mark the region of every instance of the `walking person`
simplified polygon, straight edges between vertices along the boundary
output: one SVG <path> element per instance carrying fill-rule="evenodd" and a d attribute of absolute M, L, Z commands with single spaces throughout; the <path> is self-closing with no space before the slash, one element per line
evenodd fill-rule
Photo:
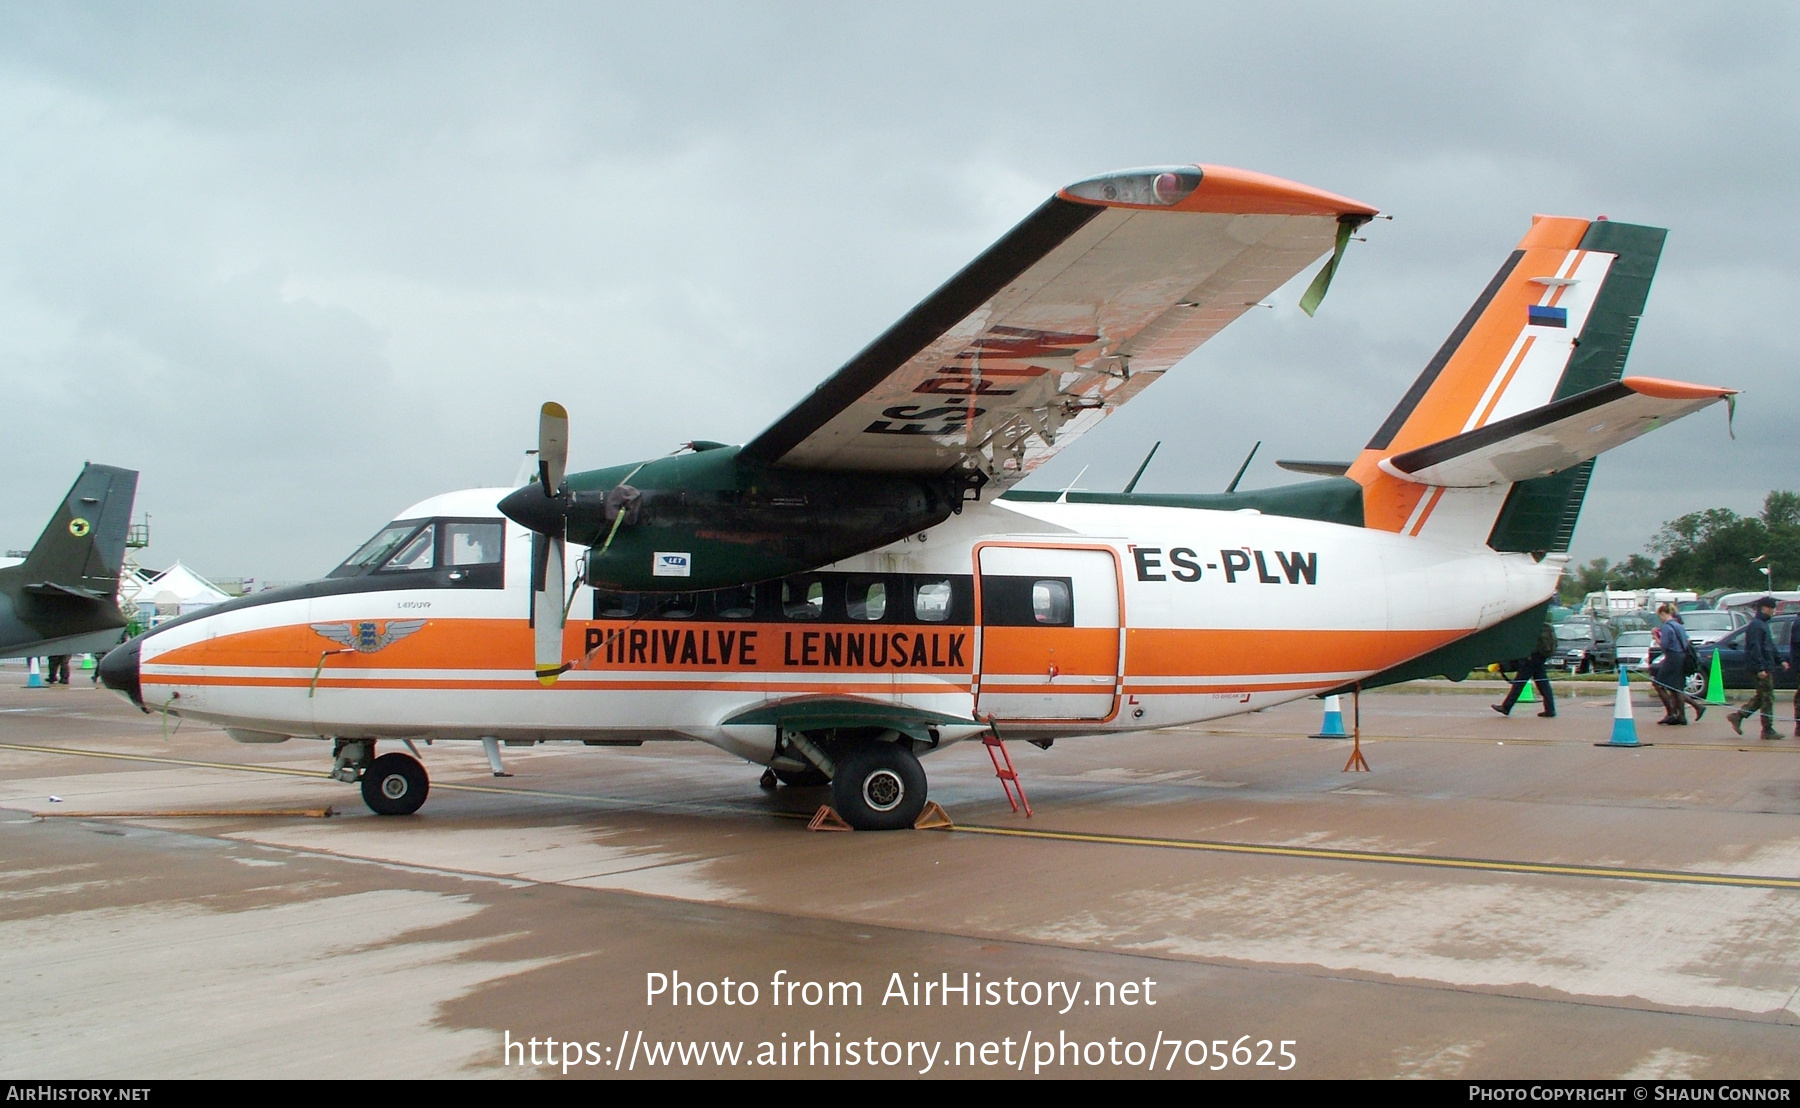
<path fill-rule="evenodd" d="M 1534 682 L 1543 703 L 1543 709 L 1538 713 L 1541 717 L 1552 718 L 1556 715 L 1552 688 L 1547 675 L 1546 664 L 1548 656 L 1556 650 L 1557 640 L 1554 629 L 1547 620 L 1540 629 L 1535 649 L 1527 658 L 1519 661 L 1516 675 L 1502 703 L 1490 706 L 1502 715 L 1509 715 L 1529 680 Z"/>
<path fill-rule="evenodd" d="M 1685 627 L 1685 622 L 1678 608 L 1671 612 L 1669 619 L 1680 626 L 1680 633 L 1687 644 L 1683 672 L 1673 689 L 1678 699 L 1694 709 L 1696 723 L 1702 719 L 1709 703 L 1691 691 L 1689 683 L 1699 672 L 1700 667 L 1698 647 L 1693 643 Z"/>
<path fill-rule="evenodd" d="M 1694 649 L 1673 604 L 1665 602 L 1657 607 L 1655 614 L 1658 624 L 1655 633 L 1661 655 L 1653 666 L 1648 667 L 1655 691 L 1665 709 L 1665 716 L 1656 722 L 1660 725 L 1687 725 L 1685 705 L 1694 705 L 1696 722 L 1704 716 L 1704 703 L 1686 692 L 1687 662 Z"/>
<path fill-rule="evenodd" d="M 1764 596 L 1755 602 L 1755 615 L 1745 631 L 1744 648 L 1746 663 L 1755 680 L 1755 693 L 1749 702 L 1728 714 L 1728 722 L 1736 734 L 1742 735 L 1742 721 L 1760 711 L 1762 727 L 1761 739 L 1776 740 L 1784 737 L 1774 726 L 1773 677 L 1777 667 L 1788 668 L 1787 664 L 1779 660 L 1769 627 L 1769 620 L 1779 604 L 1772 596 Z"/>
<path fill-rule="evenodd" d="M 70 654 L 56 654 L 48 656 L 48 671 L 45 677 L 46 685 L 53 685 L 60 684 L 66 687 L 69 683 L 70 663 Z"/>

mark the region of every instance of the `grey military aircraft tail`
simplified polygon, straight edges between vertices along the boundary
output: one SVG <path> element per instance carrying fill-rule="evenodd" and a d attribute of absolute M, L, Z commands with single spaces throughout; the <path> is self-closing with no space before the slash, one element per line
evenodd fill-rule
<path fill-rule="evenodd" d="M 38 540 L 20 564 L 0 568 L 0 658 L 104 651 L 121 641 L 127 621 L 116 600 L 138 475 L 136 471 L 89 463 L 84 468 Z"/>

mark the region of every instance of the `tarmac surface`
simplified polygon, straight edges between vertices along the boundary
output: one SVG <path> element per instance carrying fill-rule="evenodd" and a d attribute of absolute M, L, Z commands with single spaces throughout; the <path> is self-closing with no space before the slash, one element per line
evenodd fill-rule
<path fill-rule="evenodd" d="M 1639 750 L 1595 747 L 1611 735 L 1612 686 L 1584 684 L 1553 720 L 1491 712 L 1492 689 L 1413 686 L 1361 698 L 1366 773 L 1343 773 L 1350 743 L 1306 738 L 1321 722 L 1316 700 L 1201 727 L 1035 747 L 1009 743 L 1036 815 L 1013 814 L 979 742 L 926 758 L 932 793 L 958 824 L 955 831 L 824 834 L 805 829 L 825 790 L 757 788 L 759 770 L 700 744 L 506 748 L 510 778 L 495 779 L 474 743 L 423 748 L 433 793 L 416 817 L 372 817 L 354 787 L 328 780 L 325 743 L 238 746 L 216 730 L 165 722 L 89 685 L 27 690 L 16 667 L 0 678 L 0 1072 L 19 1078 L 238 1076 L 559 1076 L 563 1042 L 579 1044 L 569 1077 L 745 1076 L 1790 1077 L 1800 1074 L 1800 740 L 1739 740 L 1715 711 L 1697 726 L 1664 729 L 1638 689 Z M 926 996 L 915 984 L 964 983 L 979 987 Z M 698 992 L 649 994 L 676 975 Z"/>

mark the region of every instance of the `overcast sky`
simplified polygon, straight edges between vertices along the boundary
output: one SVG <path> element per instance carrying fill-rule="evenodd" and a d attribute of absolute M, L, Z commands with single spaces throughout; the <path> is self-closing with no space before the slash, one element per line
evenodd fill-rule
<path fill-rule="evenodd" d="M 1355 197 L 1394 214 L 1353 247 L 1317 319 L 1295 309 L 1305 275 L 1041 471 L 1032 485 L 1118 489 L 1153 441 L 1166 440 L 1141 489 L 1220 489 L 1256 439 L 1268 440 L 1243 486 L 1283 484 L 1275 457 L 1352 458 L 1539 212 L 1644 222 L 1672 229 L 1629 369 L 1744 388 L 1733 442 L 1710 410 L 1600 460 L 1573 551 L 1580 558 L 1638 552 L 1663 520 L 1705 506 L 1754 511 L 1769 488 L 1800 488 L 1796 308 L 1799 299 L 1800 55 L 1792 6 L 1000 4 L 815 5 L 385 4 L 10 4 L 0 9 L 0 384 L 5 412 L 0 547 L 29 547 L 85 458 L 142 470 L 137 510 L 154 516 L 150 566 L 182 559 L 205 574 L 285 580 L 318 576 L 409 503 L 451 488 L 511 482 L 545 398 L 570 408 L 573 469 L 633 461 L 697 438 L 744 442 L 1061 185 L 1116 167 L 1190 161 L 1246 166 Z"/>

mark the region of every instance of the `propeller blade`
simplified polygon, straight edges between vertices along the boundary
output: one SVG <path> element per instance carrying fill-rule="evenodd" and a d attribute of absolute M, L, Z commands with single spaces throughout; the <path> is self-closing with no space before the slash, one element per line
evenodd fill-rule
<path fill-rule="evenodd" d="M 536 676 L 542 685 L 552 685 L 566 668 L 563 655 L 564 608 L 563 600 L 565 541 L 561 535 L 545 536 L 533 533 L 533 583 L 532 610 L 534 626 L 534 656 Z"/>
<path fill-rule="evenodd" d="M 566 473 L 568 434 L 568 415 L 564 407 L 553 401 L 544 403 L 541 410 L 538 441 L 540 473 L 545 496 L 553 496 L 561 491 Z"/>

